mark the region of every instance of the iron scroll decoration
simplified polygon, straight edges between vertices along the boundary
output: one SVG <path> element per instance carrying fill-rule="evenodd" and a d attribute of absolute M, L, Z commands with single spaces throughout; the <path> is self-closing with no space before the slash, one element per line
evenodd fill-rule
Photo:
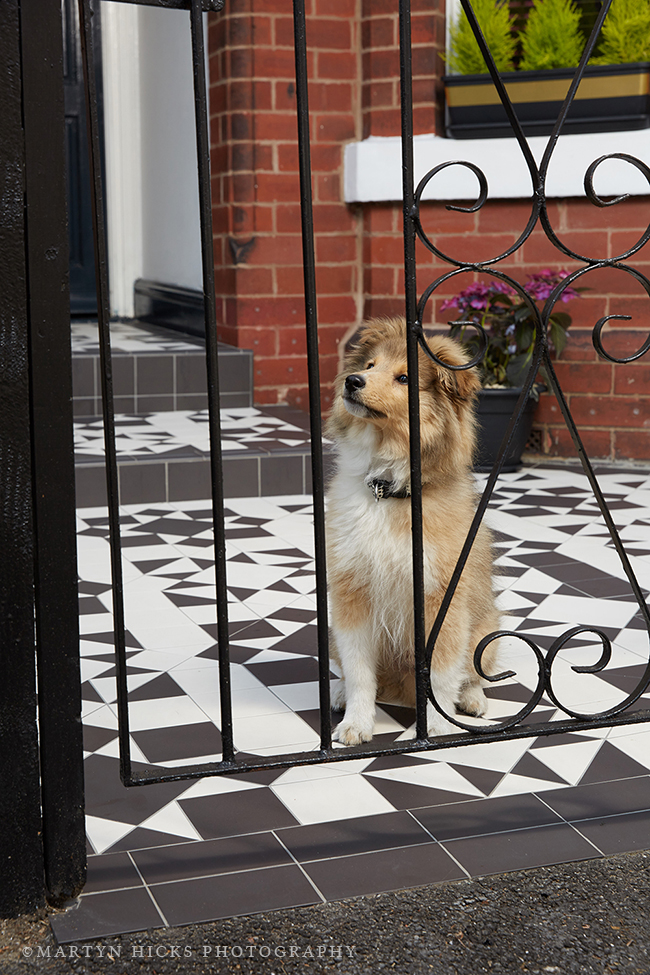
<path fill-rule="evenodd" d="M 469 369 L 482 359 L 487 348 L 487 338 L 481 326 L 472 322 L 453 323 L 471 325 L 481 332 L 481 348 L 468 364 L 452 367 L 438 358 L 429 347 L 423 326 L 425 307 L 439 287 L 460 273 L 481 272 L 509 285 L 527 305 L 535 322 L 535 344 L 531 363 L 496 461 L 489 476 L 446 593 L 428 638 L 418 672 L 428 672 L 437 640 L 502 467 L 507 448 L 522 417 L 524 406 L 541 366 L 545 367 L 547 382 L 556 397 L 585 472 L 633 592 L 646 628 L 650 635 L 650 611 L 627 556 L 562 391 L 550 355 L 547 331 L 550 315 L 566 289 L 583 276 L 599 268 L 614 268 L 632 276 L 650 297 L 650 280 L 636 269 L 624 263 L 650 240 L 650 225 L 627 251 L 611 258 L 595 258 L 575 253 L 555 232 L 546 207 L 545 184 L 550 160 L 611 1 L 604 1 L 538 168 L 472 9 L 470 0 L 460 0 L 527 164 L 532 182 L 531 215 L 517 241 L 502 253 L 479 262 L 467 262 L 443 252 L 423 227 L 420 206 L 424 190 L 440 171 L 455 165 L 470 170 L 478 180 L 477 200 L 469 206 L 447 205 L 446 209 L 469 213 L 479 211 L 490 197 L 486 175 L 476 164 L 461 159 L 442 163 L 425 174 L 409 200 L 405 191 L 405 224 L 430 253 L 455 268 L 431 281 L 422 294 L 409 321 L 409 339 L 440 366 L 450 369 Z M 622 702 L 599 713 L 576 711 L 563 702 L 553 683 L 553 665 L 561 652 L 578 635 L 590 632 L 602 646 L 600 657 L 593 664 L 571 667 L 575 673 L 599 674 L 611 660 L 612 648 L 607 633 L 595 626 L 574 625 L 557 637 L 546 653 L 527 635 L 504 628 L 483 638 L 474 651 L 474 666 L 478 676 L 493 684 L 515 676 L 514 670 L 490 676 L 482 668 L 483 655 L 490 644 L 506 636 L 528 647 L 537 665 L 537 683 L 523 707 L 505 720 L 484 726 L 466 724 L 440 707 L 429 677 L 425 691 L 432 706 L 452 724 L 476 737 L 517 726 L 529 716 L 545 694 L 559 710 L 577 722 L 605 722 L 631 707 L 650 686 L 650 658 L 639 681 Z M 515 279 L 493 267 L 518 250 L 540 222 L 550 242 L 563 254 L 584 264 L 564 278 L 553 290 L 540 313 L 533 299 Z M 606 201 L 597 196 L 593 183 L 595 171 L 607 159 L 619 159 L 637 168 L 650 183 L 650 168 L 643 161 L 625 153 L 612 153 L 598 157 L 588 168 L 584 178 L 585 197 L 596 207 L 610 207 L 628 198 L 628 193 Z M 599 319 L 592 331 L 593 346 L 601 357 L 613 363 L 630 363 L 650 351 L 650 334 L 639 350 L 626 357 L 618 357 L 605 350 L 602 332 L 610 320 L 630 320 L 630 316 L 612 314 Z M 421 518 L 420 502 L 413 492 L 414 527 Z M 421 537 L 414 540 L 414 562 L 421 556 Z M 416 394 L 411 401 L 412 413 L 418 413 Z M 419 415 L 414 419 L 419 432 Z M 417 364 L 417 353 L 410 361 Z"/>
<path fill-rule="evenodd" d="M 189 11 L 192 45 L 203 277 L 211 451 L 212 507 L 215 536 L 215 570 L 221 716 L 222 760 L 171 767 L 135 764 L 131 759 L 117 468 L 109 322 L 110 316 L 98 122 L 90 25 L 92 0 L 78 0 L 89 128 L 107 477 L 116 658 L 121 777 L 125 785 L 136 786 L 216 775 L 417 752 L 468 744 L 549 734 L 604 724 L 632 724 L 650 720 L 650 711 L 628 710 L 650 684 L 650 662 L 638 685 L 623 703 L 599 715 L 581 715 L 564 706 L 552 682 L 552 665 L 569 641 L 582 632 L 593 632 L 603 648 L 598 660 L 586 667 L 573 667 L 577 672 L 598 673 L 610 660 L 611 646 L 602 630 L 574 625 L 559 637 L 545 655 L 529 636 L 504 630 L 487 636 L 475 650 L 476 673 L 495 683 L 511 675 L 485 676 L 480 662 L 490 642 L 507 635 L 525 644 L 537 664 L 537 684 L 520 712 L 500 724 L 467 727 L 453 716 L 445 715 L 463 734 L 428 738 L 426 715 L 428 701 L 440 711 L 430 685 L 431 654 L 498 477 L 539 366 L 543 364 L 649 632 L 650 615 L 575 426 L 550 359 L 546 332 L 549 316 L 566 287 L 595 268 L 614 267 L 635 277 L 650 298 L 650 281 L 624 262 L 650 238 L 650 226 L 634 247 L 615 258 L 599 260 L 574 254 L 554 233 L 546 208 L 544 185 L 551 155 L 611 0 L 604 2 L 539 167 L 534 160 L 468 0 L 461 0 L 529 170 L 532 186 L 531 211 L 525 228 L 514 246 L 486 261 L 469 264 L 438 251 L 421 224 L 420 201 L 427 183 L 448 165 L 460 165 L 473 171 L 480 185 L 477 200 L 470 208 L 450 205 L 449 210 L 481 210 L 490 190 L 483 172 L 472 163 L 458 161 L 433 168 L 415 190 L 413 183 L 413 127 L 410 0 L 399 0 L 400 66 L 401 77 L 405 279 L 411 444 L 411 492 L 413 544 L 414 637 L 416 677 L 416 737 L 342 748 L 332 746 L 331 728 L 324 521 L 324 489 L 318 351 L 318 333 L 309 134 L 308 76 L 305 1 L 293 0 L 301 217 L 309 383 L 318 638 L 320 746 L 317 750 L 273 755 L 251 755 L 236 751 L 234 738 L 228 631 L 224 505 L 219 408 L 219 388 L 210 190 L 210 154 L 202 11 L 220 9 L 221 0 L 120 0 Z M 537 326 L 531 366 L 438 615 L 430 634 L 424 632 L 423 572 L 419 408 L 417 381 L 419 349 L 434 358 L 421 324 L 427 302 L 442 283 L 466 271 L 487 273 L 511 285 L 528 306 Z M 539 221 L 558 250 L 584 264 L 554 289 L 541 312 L 519 284 L 496 267 L 528 238 Z M 415 237 L 452 267 L 417 297 Z M 585 178 L 586 196 L 598 207 L 619 202 L 599 200 L 593 188 L 593 173 L 606 158 L 621 158 L 643 172 L 650 184 L 650 169 L 634 157 L 616 154 L 594 161 Z M 527 725 L 522 723 L 542 699 L 546 693 L 569 719 Z M 603 318 L 594 327 L 594 345 L 609 361 L 624 362 L 639 358 L 650 349 L 650 338 L 629 359 L 617 359 L 604 350 L 603 329 L 615 315 Z"/>

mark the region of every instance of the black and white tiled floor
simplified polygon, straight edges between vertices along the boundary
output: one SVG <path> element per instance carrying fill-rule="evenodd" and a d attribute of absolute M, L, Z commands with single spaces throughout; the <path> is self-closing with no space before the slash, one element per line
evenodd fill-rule
<path fill-rule="evenodd" d="M 119 784 L 109 565 L 104 510 L 79 511 L 82 654 L 90 882 L 78 905 L 52 920 L 60 941 L 205 920 L 650 847 L 650 726 L 642 725 L 444 749 L 440 751 L 126 789 Z M 572 468 L 532 466 L 502 478 L 488 516 L 497 533 L 497 581 L 509 625 L 546 649 L 557 635 L 577 623 L 601 626 L 613 642 L 613 660 L 602 674 L 576 674 L 571 665 L 595 663 L 601 652 L 584 634 L 556 661 L 556 693 L 572 708 L 600 711 L 622 699 L 648 660 L 648 634 L 583 475 Z M 134 760 L 168 768 L 216 759 L 220 752 L 212 542 L 208 501 L 125 505 L 123 527 L 132 753 Z M 236 747 L 258 756 L 317 747 L 317 706 L 313 549 L 310 498 L 303 496 L 230 499 L 227 503 L 228 575 Z M 604 469 L 599 476 L 642 588 L 650 588 L 650 471 Z M 535 682 L 535 662 L 522 643 L 512 640 L 504 652 L 504 664 L 518 673 L 515 681 L 489 690 L 491 719 L 516 711 Z M 411 737 L 413 714 L 404 708 L 378 707 L 376 737 L 379 742 Z M 535 713 L 540 722 L 561 716 L 549 700 L 543 700 Z"/>
<path fill-rule="evenodd" d="M 131 355 L 142 353 L 162 353 L 193 352 L 200 348 L 200 342 L 170 330 L 164 330 L 137 321 L 133 322 L 110 322 L 111 348 L 113 352 Z M 71 338 L 73 354 L 78 355 L 99 353 L 98 326 L 96 321 L 72 321 L 71 326 Z"/>
<path fill-rule="evenodd" d="M 143 459 L 175 457 L 182 455 L 204 456 L 210 453 L 208 410 L 169 411 L 142 415 L 134 414 L 117 414 L 115 418 L 116 438 L 117 460 L 138 458 Z M 288 448 L 304 448 L 310 443 L 309 430 L 288 421 L 298 413 L 286 409 L 287 420 L 269 411 L 252 408 L 221 409 L 222 449 L 224 453 L 265 450 L 286 452 Z M 78 460 L 104 458 L 103 422 L 101 417 L 75 421 L 75 453 Z"/>

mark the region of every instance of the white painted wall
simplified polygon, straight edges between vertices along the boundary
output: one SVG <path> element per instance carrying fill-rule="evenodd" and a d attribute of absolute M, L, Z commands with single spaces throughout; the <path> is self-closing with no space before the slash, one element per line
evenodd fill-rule
<path fill-rule="evenodd" d="M 142 273 L 142 193 L 139 46 L 139 21 L 137 5 L 111 1 L 103 3 L 101 8 L 106 176 L 106 204 L 111 310 L 114 315 L 133 317 L 133 283 Z"/>
<path fill-rule="evenodd" d="M 103 55 L 107 178 L 106 198 L 112 314 L 127 317 L 133 316 L 133 286 L 139 276 L 170 285 L 199 289 L 202 285 L 198 189 L 189 13 L 105 0 L 102 6 L 102 51 Z"/>
<path fill-rule="evenodd" d="M 190 30 L 188 12 L 141 6 L 139 12 L 142 177 L 143 277 L 164 283 L 193 288 L 202 288 L 198 190 Z"/>

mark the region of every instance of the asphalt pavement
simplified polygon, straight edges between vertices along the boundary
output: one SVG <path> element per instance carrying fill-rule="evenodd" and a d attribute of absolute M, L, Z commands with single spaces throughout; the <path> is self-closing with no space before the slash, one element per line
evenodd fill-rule
<path fill-rule="evenodd" d="M 50 927 L 47 913 L 0 922 L 0 972 L 10 975 L 94 973 L 171 975 L 175 973 L 226 972 L 242 975 L 280 975 L 306 972 L 369 975 L 385 972 L 467 975 L 479 973 L 557 973 L 563 975 L 618 972 L 633 975 L 650 974 L 650 853 L 642 852 L 418 888 L 308 907 L 58 946 Z"/>

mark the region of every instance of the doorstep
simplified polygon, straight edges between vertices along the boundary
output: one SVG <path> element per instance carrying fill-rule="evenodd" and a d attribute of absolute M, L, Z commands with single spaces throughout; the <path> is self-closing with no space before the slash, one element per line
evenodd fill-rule
<path fill-rule="evenodd" d="M 167 502 L 203 499 L 211 496 L 210 452 L 207 409 L 115 414 L 115 421 L 120 503 Z M 310 493 L 312 489 L 309 415 L 287 406 L 222 408 L 221 416 L 224 492 L 226 497 L 259 497 L 271 495 Z M 103 423 L 101 418 L 79 418 L 75 419 L 75 453 L 77 508 L 106 505 Z M 326 472 L 331 464 L 331 446 L 326 442 L 324 449 Z"/>

